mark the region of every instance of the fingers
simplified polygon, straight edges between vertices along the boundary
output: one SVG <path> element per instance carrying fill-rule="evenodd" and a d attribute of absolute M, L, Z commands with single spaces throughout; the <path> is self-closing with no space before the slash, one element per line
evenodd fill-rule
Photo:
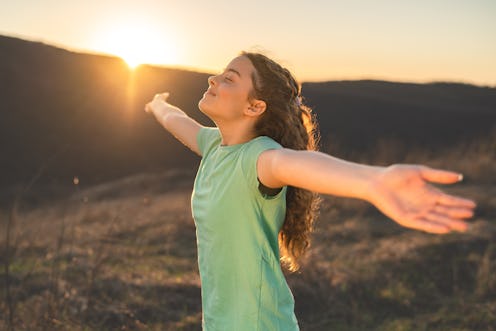
<path fill-rule="evenodd" d="M 467 202 L 466 205 L 460 204 L 458 203 L 451 205 L 442 204 L 438 201 L 430 208 L 423 213 L 413 217 L 404 218 L 400 224 L 415 229 L 431 233 L 439 234 L 448 233 L 453 231 L 462 232 L 466 232 L 470 225 L 464 220 L 473 217 L 474 213 L 473 209 L 475 205 L 472 201 L 445 195 L 446 200 L 448 197 L 450 202 L 457 202 L 462 201 L 463 203 Z"/>
<path fill-rule="evenodd" d="M 167 92 L 163 92 L 165 93 L 157 93 L 154 97 L 154 101 L 155 99 L 159 100 L 166 101 L 169 96 L 169 93 Z"/>
<path fill-rule="evenodd" d="M 459 219 L 463 219 L 470 218 L 472 217 L 474 213 L 472 209 L 471 208 L 455 207 L 449 207 L 441 205 L 436 205 L 433 211 L 437 213 L 437 214 L 446 215 L 453 218 Z"/>
<path fill-rule="evenodd" d="M 473 201 L 469 199 L 454 196 L 443 193 L 441 193 L 438 198 L 437 202 L 439 204 L 451 207 L 465 208 L 472 209 L 476 207 L 476 203 Z"/>
<path fill-rule="evenodd" d="M 467 231 L 469 224 L 462 220 L 470 218 L 474 215 L 475 204 L 473 201 L 449 195 L 443 193 L 439 196 L 438 200 L 433 209 L 424 216 L 423 218 L 429 222 L 446 226 L 451 231 L 463 232 Z"/>
<path fill-rule="evenodd" d="M 151 113 L 152 111 L 151 103 L 147 103 L 145 106 L 145 112 L 147 113 Z"/>
<path fill-rule="evenodd" d="M 473 217 L 473 208 L 455 207 L 446 206 L 437 204 L 434 208 L 420 217 L 403 221 L 403 225 L 414 229 L 421 230 L 426 232 L 439 234 L 448 233 L 452 231 L 463 232 L 467 231 L 469 224 L 462 219 Z"/>
<path fill-rule="evenodd" d="M 463 175 L 456 172 L 449 171 L 430 168 L 425 166 L 421 166 L 420 171 L 422 177 L 426 180 L 432 182 L 444 184 L 450 184 L 458 182 L 463 179 Z"/>
<path fill-rule="evenodd" d="M 467 231 L 469 224 L 461 220 L 454 219 L 441 215 L 432 213 L 422 218 L 416 219 L 402 224 L 410 228 L 430 233 L 437 234 L 444 234 L 452 232 L 452 231 L 463 232 Z"/>
<path fill-rule="evenodd" d="M 405 226 L 413 229 L 435 234 L 445 234 L 451 232 L 451 229 L 447 226 L 443 224 L 439 223 L 433 222 L 427 219 L 418 219 L 402 224 Z"/>
<path fill-rule="evenodd" d="M 446 227 L 451 231 L 465 232 L 468 228 L 468 224 L 460 219 L 454 218 L 442 213 L 438 213 L 434 212 L 432 213 L 426 214 L 425 219 L 431 223 L 438 224 Z"/>
<path fill-rule="evenodd" d="M 153 108 L 157 101 L 162 102 L 167 102 L 168 96 L 169 98 L 169 93 L 167 92 L 163 92 L 165 93 L 158 93 L 154 96 L 153 100 L 145 105 L 145 112 L 149 113 L 153 112 Z"/>

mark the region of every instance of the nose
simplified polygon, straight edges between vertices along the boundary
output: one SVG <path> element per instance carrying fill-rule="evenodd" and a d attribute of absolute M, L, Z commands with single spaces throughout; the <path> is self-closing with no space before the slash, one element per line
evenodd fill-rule
<path fill-rule="evenodd" d="M 210 86 L 214 86 L 216 83 L 215 79 L 216 79 L 217 76 L 213 75 L 214 76 L 209 76 L 208 79 L 208 83 Z"/>

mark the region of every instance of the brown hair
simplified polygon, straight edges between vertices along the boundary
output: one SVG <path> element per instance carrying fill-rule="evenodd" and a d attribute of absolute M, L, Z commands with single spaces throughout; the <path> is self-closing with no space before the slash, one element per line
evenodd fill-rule
<path fill-rule="evenodd" d="M 319 136 L 315 118 L 310 107 L 304 105 L 300 92 L 301 87 L 289 71 L 263 54 L 246 52 L 242 52 L 252 63 L 255 69 L 252 79 L 254 88 L 251 97 L 265 101 L 267 108 L 255 125 L 257 135 L 270 137 L 286 148 L 297 150 L 316 150 Z M 282 254 L 281 261 L 292 271 L 296 271 L 299 267 L 298 258 L 303 255 L 310 245 L 310 236 L 313 229 L 313 223 L 317 212 L 319 200 L 317 194 L 306 190 L 294 187 L 288 187 L 286 198 L 286 213 L 285 220 L 279 235 L 279 244 Z"/>

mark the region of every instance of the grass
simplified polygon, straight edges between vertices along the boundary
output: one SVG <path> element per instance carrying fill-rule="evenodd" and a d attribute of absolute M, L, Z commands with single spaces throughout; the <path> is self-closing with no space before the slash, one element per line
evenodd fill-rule
<path fill-rule="evenodd" d="M 15 222 L 11 229 L 9 275 L 10 302 L 5 299 L 7 291 L 5 268 L 0 271 L 0 330 L 199 330 L 201 322 L 200 282 L 197 268 L 195 230 L 190 211 L 191 173 L 170 172 L 165 174 L 139 175 L 94 187 L 77 187 L 73 195 L 31 208 L 22 204 L 15 214 Z M 395 331 L 418 330 L 495 330 L 496 320 L 496 185 L 495 150 L 480 148 L 457 163 L 451 153 L 437 158 L 427 154 L 425 161 L 434 166 L 454 165 L 467 174 L 467 180 L 448 191 L 475 199 L 479 206 L 469 233 L 437 236 L 400 228 L 364 202 L 325 197 L 311 248 L 303 262 L 301 271 L 286 276 L 295 296 L 297 314 L 302 331 L 332 330 L 378 330 Z M 2 234 L 0 262 L 4 267 L 7 262 L 6 243 Z M 2 209 L 0 216 L 5 220 L 11 211 Z M 6 233 L 6 222 L 1 222 L 0 233 Z M 12 311 L 13 321 L 9 322 L 8 311 Z"/>

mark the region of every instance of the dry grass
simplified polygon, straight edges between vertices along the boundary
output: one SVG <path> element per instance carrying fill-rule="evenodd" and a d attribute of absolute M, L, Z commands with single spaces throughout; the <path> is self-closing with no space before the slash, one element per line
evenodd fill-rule
<path fill-rule="evenodd" d="M 195 231 L 190 211 L 191 173 L 167 173 L 159 175 L 140 175 L 96 187 L 75 190 L 72 196 L 33 209 L 25 206 L 16 212 L 8 251 L 3 234 L 0 243 L 1 273 L 0 329 L 25 330 L 199 330 L 201 321 L 200 284 L 196 261 Z M 302 330 L 496 330 L 496 240 L 495 220 L 496 216 L 495 151 L 485 147 L 454 163 L 455 156 L 449 153 L 439 158 L 417 155 L 417 160 L 436 166 L 454 165 L 455 169 L 467 173 L 467 181 L 449 190 L 478 200 L 479 205 L 470 233 L 435 236 L 400 228 L 364 202 L 326 197 L 314 237 L 314 243 L 298 273 L 287 275 L 295 296 L 297 313 Z M 2 210 L 0 233 L 5 234 L 9 210 Z M 8 311 L 13 311 L 13 321 L 9 322 Z M 11 298 L 10 303 L 6 299 L 7 285 Z M 9 282 L 5 282 L 8 261 Z"/>
<path fill-rule="evenodd" d="M 167 183 L 170 176 L 153 177 L 169 188 L 168 192 L 159 192 L 149 177 L 137 177 L 83 191 L 68 199 L 43 208 L 22 212 L 18 217 L 15 232 L 16 236 L 15 253 L 10 266 L 15 309 L 15 329 L 28 330 L 112 330 L 116 329 L 171 330 L 196 330 L 201 318 L 199 279 L 196 262 L 195 229 L 189 211 L 189 196 L 191 179 L 183 176 L 183 183 L 175 182 L 172 190 Z M 130 186 L 130 180 L 145 187 L 134 187 L 135 192 L 122 192 Z M 7 328 L 5 316 L 1 316 L 0 329 Z M 1 301 L 1 312 L 7 311 L 6 303 Z M 2 299 L 6 290 L 2 287 Z"/>

